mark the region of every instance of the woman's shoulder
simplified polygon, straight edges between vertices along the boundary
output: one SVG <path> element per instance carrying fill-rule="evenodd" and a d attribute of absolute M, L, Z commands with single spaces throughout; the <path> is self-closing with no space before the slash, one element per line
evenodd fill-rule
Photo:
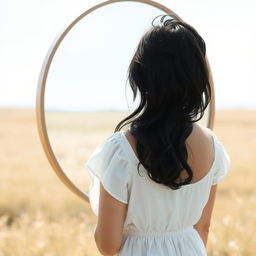
<path fill-rule="evenodd" d="M 205 138 L 211 139 L 213 135 L 214 132 L 209 128 L 199 123 L 194 123 L 193 129 L 197 135 Z"/>
<path fill-rule="evenodd" d="M 186 143 L 190 146 L 194 147 L 198 149 L 200 148 L 201 150 L 199 151 L 204 152 L 210 152 L 214 153 L 214 138 L 213 132 L 211 129 L 204 126 L 198 123 L 195 123 L 194 122 L 192 131 L 187 138 Z"/>
<path fill-rule="evenodd" d="M 214 131 L 209 128 L 203 126 L 199 124 L 197 124 L 197 126 L 200 131 L 203 135 L 204 136 L 212 139 L 214 147 L 214 153 L 215 157 L 214 158 L 214 162 L 215 172 L 213 178 L 213 184 L 216 184 L 220 182 L 225 176 L 228 172 L 230 168 L 230 157 L 223 143 L 222 142 L 215 133 Z"/>
<path fill-rule="evenodd" d="M 113 197 L 119 201 L 126 204 L 128 203 L 131 180 L 129 164 L 123 152 L 123 148 L 120 144 L 120 135 L 118 132 L 112 134 L 105 138 L 103 142 L 99 144 L 89 158 L 84 164 L 88 171 L 91 181 L 88 192 L 90 203 L 95 214 L 98 216 L 100 183 L 101 182 L 105 190 Z"/>
<path fill-rule="evenodd" d="M 103 141 L 101 141 L 94 150 L 89 158 L 90 162 L 91 161 L 95 159 L 96 162 L 102 162 L 100 161 L 110 162 L 113 157 L 116 158 L 122 158 L 123 156 L 123 150 L 121 144 L 120 136 L 119 132 L 115 132 L 110 135 L 106 137 L 105 138 Z"/>
<path fill-rule="evenodd" d="M 219 146 L 224 147 L 224 146 L 218 136 L 213 130 L 198 123 L 195 123 L 195 131 L 197 131 L 198 136 L 202 139 L 208 140 L 213 142 L 217 148 Z"/>

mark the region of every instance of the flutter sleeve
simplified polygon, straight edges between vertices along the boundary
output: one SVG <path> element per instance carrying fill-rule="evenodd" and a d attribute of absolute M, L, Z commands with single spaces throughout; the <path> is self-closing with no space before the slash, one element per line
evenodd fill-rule
<path fill-rule="evenodd" d="M 100 191 L 100 182 L 106 191 L 116 199 L 121 202 L 127 204 L 128 202 L 129 176 L 129 165 L 120 143 L 116 137 L 119 134 L 115 133 L 109 137 L 95 149 L 95 150 L 84 165 L 86 166 L 90 177 L 90 184 L 88 194 L 90 202 L 91 207 L 96 216 L 98 216 L 99 199 Z"/>
<path fill-rule="evenodd" d="M 224 146 L 215 134 L 213 134 L 215 141 L 216 153 L 216 167 L 215 171 L 213 175 L 212 185 L 218 184 L 222 179 L 226 176 L 230 169 L 230 159 L 229 155 Z"/>

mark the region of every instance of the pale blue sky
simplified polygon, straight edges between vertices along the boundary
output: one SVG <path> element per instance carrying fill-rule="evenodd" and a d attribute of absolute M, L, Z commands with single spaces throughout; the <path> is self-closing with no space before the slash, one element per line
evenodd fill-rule
<path fill-rule="evenodd" d="M 130 57 L 143 29 L 150 25 L 151 17 L 162 13 L 158 10 L 152 11 L 151 7 L 139 4 L 137 8 L 127 8 L 117 12 L 117 3 L 114 8 L 104 7 L 89 16 L 69 34 L 57 53 L 55 63 L 53 63 L 46 92 L 47 101 L 58 106 L 65 106 L 76 109 L 82 106 L 89 109 L 126 108 L 124 87 L 126 67 Z M 256 2 L 252 0 L 230 1 L 186 0 L 169 1 L 158 1 L 173 10 L 186 21 L 196 28 L 205 40 L 207 47 L 207 53 L 212 69 L 215 85 L 217 108 L 256 108 L 256 78 L 254 74 L 256 69 L 256 20 L 255 16 Z M 49 0 L 40 1 L 36 0 L 0 0 L 0 68 L 1 72 L 0 81 L 0 107 L 34 107 L 35 103 L 38 78 L 43 60 L 49 47 L 56 36 L 76 17 L 100 1 L 90 0 L 85 1 Z M 121 23 L 113 23 L 102 22 L 103 14 L 110 18 L 110 12 L 114 12 L 115 20 L 122 18 Z M 95 33 L 90 28 L 99 28 L 103 29 Z M 122 35 L 112 42 L 117 32 Z M 105 57 L 99 58 L 99 51 Z M 100 19 L 95 18 L 101 12 Z M 112 24 L 111 28 L 105 24 Z M 97 48 L 98 55 L 94 55 Z M 97 92 L 101 89 L 101 95 Z M 104 37 L 104 41 L 99 40 Z"/>

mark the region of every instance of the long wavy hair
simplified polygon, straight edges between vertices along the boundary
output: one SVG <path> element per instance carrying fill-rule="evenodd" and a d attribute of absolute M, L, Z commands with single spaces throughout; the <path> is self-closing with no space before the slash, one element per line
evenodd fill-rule
<path fill-rule="evenodd" d="M 166 185 L 172 189 L 178 189 L 183 185 L 189 184 L 193 177 L 193 172 L 187 161 L 188 155 L 185 143 L 186 139 L 193 130 L 193 122 L 200 120 L 203 116 L 211 97 L 211 89 L 209 81 L 209 72 L 207 63 L 205 58 L 206 54 L 206 46 L 204 40 L 192 26 L 184 22 L 179 21 L 175 19 L 168 19 L 161 25 L 153 26 L 144 34 L 139 43 L 129 66 L 127 79 L 131 87 L 133 94 L 133 102 L 140 93 L 140 101 L 136 109 L 116 125 L 115 132 L 119 131 L 126 125 L 130 124 L 130 132 L 137 140 L 136 149 L 139 161 L 137 168 L 138 172 L 141 163 L 145 169 L 149 177 L 154 181 L 160 184 Z M 180 173 L 185 169 L 189 176 L 181 182 L 177 182 L 180 177 Z"/>

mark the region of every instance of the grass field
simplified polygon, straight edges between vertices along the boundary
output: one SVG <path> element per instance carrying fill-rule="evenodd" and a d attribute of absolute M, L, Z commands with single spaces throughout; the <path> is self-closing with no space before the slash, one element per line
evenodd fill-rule
<path fill-rule="evenodd" d="M 71 193 L 58 179 L 47 160 L 40 142 L 37 129 L 34 110 L 0 109 L 1 120 L 0 133 L 1 144 L 0 153 L 0 167 L 0 256 L 91 256 L 100 255 L 97 251 L 93 238 L 93 233 L 97 219 L 92 212 L 89 205 Z M 234 110 L 230 111 L 217 111 L 216 116 L 214 131 L 225 146 L 230 155 L 231 161 L 231 169 L 229 174 L 219 185 L 212 220 L 207 249 L 209 256 L 224 256 L 228 255 L 237 256 L 254 256 L 256 249 L 256 185 L 256 170 L 255 166 L 256 152 L 256 111 L 247 111 Z M 84 170 L 81 166 L 85 161 L 96 145 L 112 132 L 117 122 L 123 115 L 119 113 L 106 113 L 91 114 L 85 118 L 70 116 L 61 119 L 62 123 L 58 122 L 59 126 L 52 126 L 50 136 L 59 159 L 72 179 L 84 190 L 88 184 L 87 177 Z M 75 119 L 79 128 L 74 131 L 72 124 Z M 49 125 L 51 119 L 49 115 Z"/>

